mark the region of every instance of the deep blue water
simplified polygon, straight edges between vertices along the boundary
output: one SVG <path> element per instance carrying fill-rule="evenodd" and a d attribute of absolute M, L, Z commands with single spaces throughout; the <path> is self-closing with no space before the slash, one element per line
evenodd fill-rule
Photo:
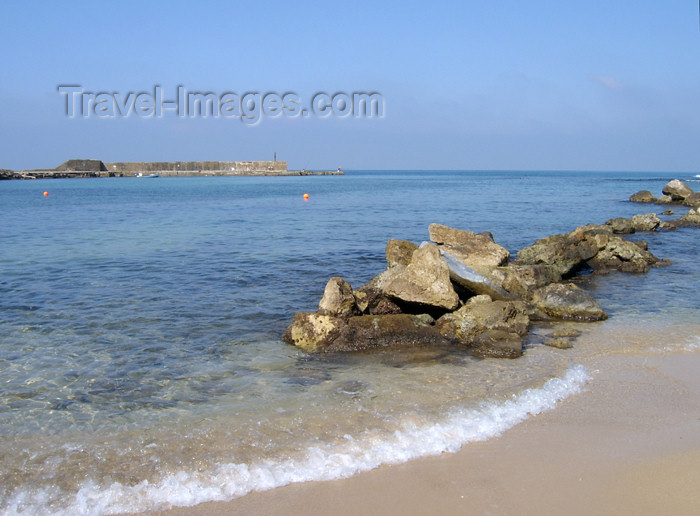
<path fill-rule="evenodd" d="M 332 435 L 354 435 L 376 427 L 409 413 L 428 422 L 439 419 L 447 407 L 462 408 L 502 391 L 511 393 L 565 373 L 569 360 L 531 353 L 532 373 L 525 376 L 514 363 L 479 365 L 468 356 L 412 363 L 410 367 L 367 357 L 333 362 L 309 358 L 278 340 L 295 312 L 315 310 L 328 277 L 340 275 L 357 288 L 384 269 L 384 246 L 390 237 L 420 242 L 428 238 L 428 224 L 435 222 L 477 232 L 488 231 L 513 254 L 543 236 L 570 231 L 580 225 L 664 208 L 627 202 L 630 194 L 645 188 L 657 194 L 671 178 L 685 179 L 696 191 L 700 184 L 694 176 L 664 173 L 358 171 L 343 176 L 45 180 L 0 182 L 0 486 L 0 511 L 24 507 L 30 514 L 53 510 L 107 512 L 115 509 L 82 499 L 85 492 L 105 494 L 113 483 L 132 488 L 147 480 L 152 484 L 177 471 L 204 471 L 203 486 L 221 464 L 253 464 L 265 458 L 277 464 L 313 443 L 333 443 Z M 590 278 L 587 285 L 614 319 L 695 322 L 700 304 L 692 289 L 700 278 L 696 229 L 633 236 L 649 241 L 651 251 L 674 265 L 642 275 L 613 274 Z M 418 393 L 418 386 L 437 372 L 458 376 L 458 370 L 490 377 L 488 392 L 461 386 Z M 121 506 L 136 511 L 163 502 L 139 491 L 144 500 Z M 317 435 L 300 437 L 297 430 L 314 426 Z M 147 450 L 152 467 L 138 466 Z M 249 488 L 231 489 L 228 496 L 243 494 Z M 122 456 L 125 466 L 113 465 Z"/>

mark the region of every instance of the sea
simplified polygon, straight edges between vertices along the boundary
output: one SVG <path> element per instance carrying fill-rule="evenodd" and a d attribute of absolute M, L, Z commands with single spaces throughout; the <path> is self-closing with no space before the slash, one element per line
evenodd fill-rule
<path fill-rule="evenodd" d="M 384 253 L 388 238 L 426 241 L 432 222 L 476 232 L 488 231 L 513 254 L 540 238 L 613 218 L 666 210 L 668 206 L 630 203 L 630 195 L 645 188 L 658 196 L 668 180 L 679 178 L 698 191 L 700 178 L 690 173 L 527 171 L 396 171 L 347 171 L 344 176 L 67 179 L 0 182 L 0 514 L 56 515 L 135 513 L 234 498 L 296 482 L 333 480 L 425 456 L 454 452 L 472 442 L 493 439 L 519 423 L 596 388 L 596 373 L 586 365 L 587 358 L 628 353 L 700 353 L 700 249 L 698 228 L 633 234 L 630 239 L 645 240 L 654 254 L 672 263 L 644 274 L 587 274 L 576 280 L 597 299 L 610 318 L 599 323 L 567 323 L 583 333 L 567 351 L 543 345 L 556 326 L 534 325 L 520 359 L 480 359 L 461 349 L 416 349 L 310 356 L 279 339 L 297 311 L 315 311 L 329 277 L 341 276 L 356 289 L 387 268 Z M 664 220 L 681 216 L 688 208 L 672 206 L 675 215 L 661 215 Z"/>

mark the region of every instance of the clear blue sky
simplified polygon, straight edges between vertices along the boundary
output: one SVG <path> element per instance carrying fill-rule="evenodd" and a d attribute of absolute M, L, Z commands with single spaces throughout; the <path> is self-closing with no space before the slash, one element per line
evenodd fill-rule
<path fill-rule="evenodd" d="M 3 2 L 0 8 L 0 58 L 3 79 L 0 84 L 0 169 L 52 167 L 69 158 L 97 158 L 106 161 L 167 160 L 271 160 L 274 152 L 292 168 L 401 169 L 495 169 L 700 171 L 700 33 L 697 2 L 674 0 L 602 1 L 508 0 L 328 2 L 275 0 L 251 2 Z M 264 118 L 254 127 L 230 118 L 127 117 L 123 118 L 65 117 L 65 98 L 56 91 L 59 84 L 80 84 L 86 91 L 141 92 L 160 84 L 167 97 L 174 97 L 178 84 L 192 91 L 297 93 L 305 104 L 315 92 L 375 91 L 384 95 L 384 118 Z"/>

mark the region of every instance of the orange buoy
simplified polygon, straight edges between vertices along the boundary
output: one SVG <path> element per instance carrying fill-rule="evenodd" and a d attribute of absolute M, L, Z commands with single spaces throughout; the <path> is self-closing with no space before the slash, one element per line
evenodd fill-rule
<path fill-rule="evenodd" d="M 303 199 L 305 200 L 309 200 L 309 196 L 310 197 L 308 193 L 304 193 L 303 195 Z"/>
<path fill-rule="evenodd" d="M 48 191 L 44 191 L 43 194 L 44 197 L 50 196 L 49 195 Z"/>

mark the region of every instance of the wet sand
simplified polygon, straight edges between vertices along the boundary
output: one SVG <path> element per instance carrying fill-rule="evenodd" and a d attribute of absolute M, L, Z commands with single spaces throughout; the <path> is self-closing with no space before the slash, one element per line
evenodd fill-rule
<path fill-rule="evenodd" d="M 345 480 L 296 484 L 260 493 L 253 493 L 231 502 L 210 503 L 158 513 L 164 515 L 292 515 L 319 516 L 460 514 L 481 515 L 537 515 L 548 514 L 587 515 L 631 514 L 640 515 L 677 514 L 700 514 L 700 405 L 700 352 L 680 352 L 669 354 L 622 354 L 575 360 L 588 368 L 593 377 L 583 392 L 567 399 L 555 410 L 535 417 L 486 442 L 468 444 L 459 452 L 376 469 Z"/>

